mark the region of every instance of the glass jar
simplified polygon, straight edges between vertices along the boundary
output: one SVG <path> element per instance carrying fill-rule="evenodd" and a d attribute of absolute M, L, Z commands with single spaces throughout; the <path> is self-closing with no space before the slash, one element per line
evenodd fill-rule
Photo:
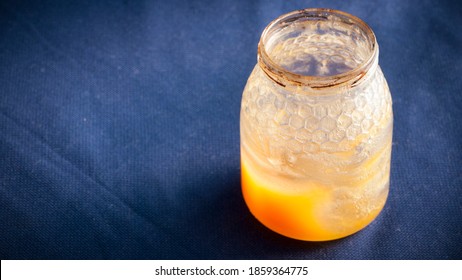
<path fill-rule="evenodd" d="M 368 25 L 355 16 L 339 11 L 327 9 L 305 9 L 286 14 L 271 22 L 263 32 L 258 47 L 258 62 L 248 80 L 242 98 L 240 123 L 241 143 L 242 190 L 247 205 L 253 215 L 268 228 L 283 235 L 296 239 L 318 241 L 337 239 L 357 232 L 373 221 L 383 208 L 388 196 L 393 123 L 392 102 L 388 86 L 378 63 L 378 46 L 374 33 Z"/>

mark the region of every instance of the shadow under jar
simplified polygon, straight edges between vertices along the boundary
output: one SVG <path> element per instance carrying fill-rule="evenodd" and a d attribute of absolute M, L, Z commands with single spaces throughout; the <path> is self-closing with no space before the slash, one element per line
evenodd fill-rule
<path fill-rule="evenodd" d="M 378 45 L 374 34 L 370 27 L 358 18 L 340 11 L 325 9 L 306 9 L 283 15 L 269 24 L 263 32 L 258 47 L 258 62 L 248 80 L 242 98 L 240 123 L 241 143 L 242 190 L 247 205 L 253 215 L 268 228 L 283 235 L 297 239 L 313 241 L 333 240 L 355 233 L 368 225 L 381 212 L 388 196 L 393 123 L 392 102 L 388 86 L 378 63 Z"/>

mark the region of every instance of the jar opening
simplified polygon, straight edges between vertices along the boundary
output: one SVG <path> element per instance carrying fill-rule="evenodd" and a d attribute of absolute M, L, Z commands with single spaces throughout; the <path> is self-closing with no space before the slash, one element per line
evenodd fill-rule
<path fill-rule="evenodd" d="M 342 84 L 355 85 L 373 65 L 378 65 L 378 48 L 375 36 L 371 28 L 359 18 L 340 11 L 328 9 L 305 9 L 283 15 L 269 24 L 264 30 L 259 43 L 258 52 L 259 64 L 269 77 L 282 85 L 307 86 L 313 88 L 323 88 L 336 86 Z"/>

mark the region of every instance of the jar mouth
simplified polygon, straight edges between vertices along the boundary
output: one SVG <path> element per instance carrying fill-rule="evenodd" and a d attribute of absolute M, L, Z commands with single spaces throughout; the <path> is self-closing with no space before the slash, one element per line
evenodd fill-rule
<path fill-rule="evenodd" d="M 372 30 L 364 21 L 350 14 L 336 10 L 320 8 L 299 10 L 285 14 L 272 21 L 263 32 L 258 47 L 258 62 L 260 66 L 269 77 L 282 86 L 305 86 L 314 89 L 330 88 L 343 85 L 348 86 L 355 86 L 364 78 L 371 68 L 378 65 L 378 47 L 375 35 Z"/>

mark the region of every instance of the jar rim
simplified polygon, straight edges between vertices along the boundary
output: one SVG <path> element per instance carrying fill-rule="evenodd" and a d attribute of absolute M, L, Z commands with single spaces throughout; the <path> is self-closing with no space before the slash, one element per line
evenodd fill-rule
<path fill-rule="evenodd" d="M 308 8 L 284 14 L 273 20 L 263 31 L 258 46 L 258 62 L 260 66 L 269 77 L 277 83 L 283 86 L 306 86 L 313 89 L 322 89 L 345 85 L 352 87 L 356 85 L 365 77 L 367 73 L 373 66 L 378 64 L 378 46 L 374 32 L 364 21 L 357 17 L 345 12 L 337 10 L 324 8 Z M 329 20 L 329 15 L 334 15 L 348 23 L 359 27 L 366 36 L 371 49 L 369 54 L 359 65 L 348 71 L 333 75 L 319 76 L 302 75 L 288 70 L 273 61 L 267 52 L 265 44 L 274 31 L 288 26 L 301 19 L 306 19 L 306 20 L 318 18 Z"/>

